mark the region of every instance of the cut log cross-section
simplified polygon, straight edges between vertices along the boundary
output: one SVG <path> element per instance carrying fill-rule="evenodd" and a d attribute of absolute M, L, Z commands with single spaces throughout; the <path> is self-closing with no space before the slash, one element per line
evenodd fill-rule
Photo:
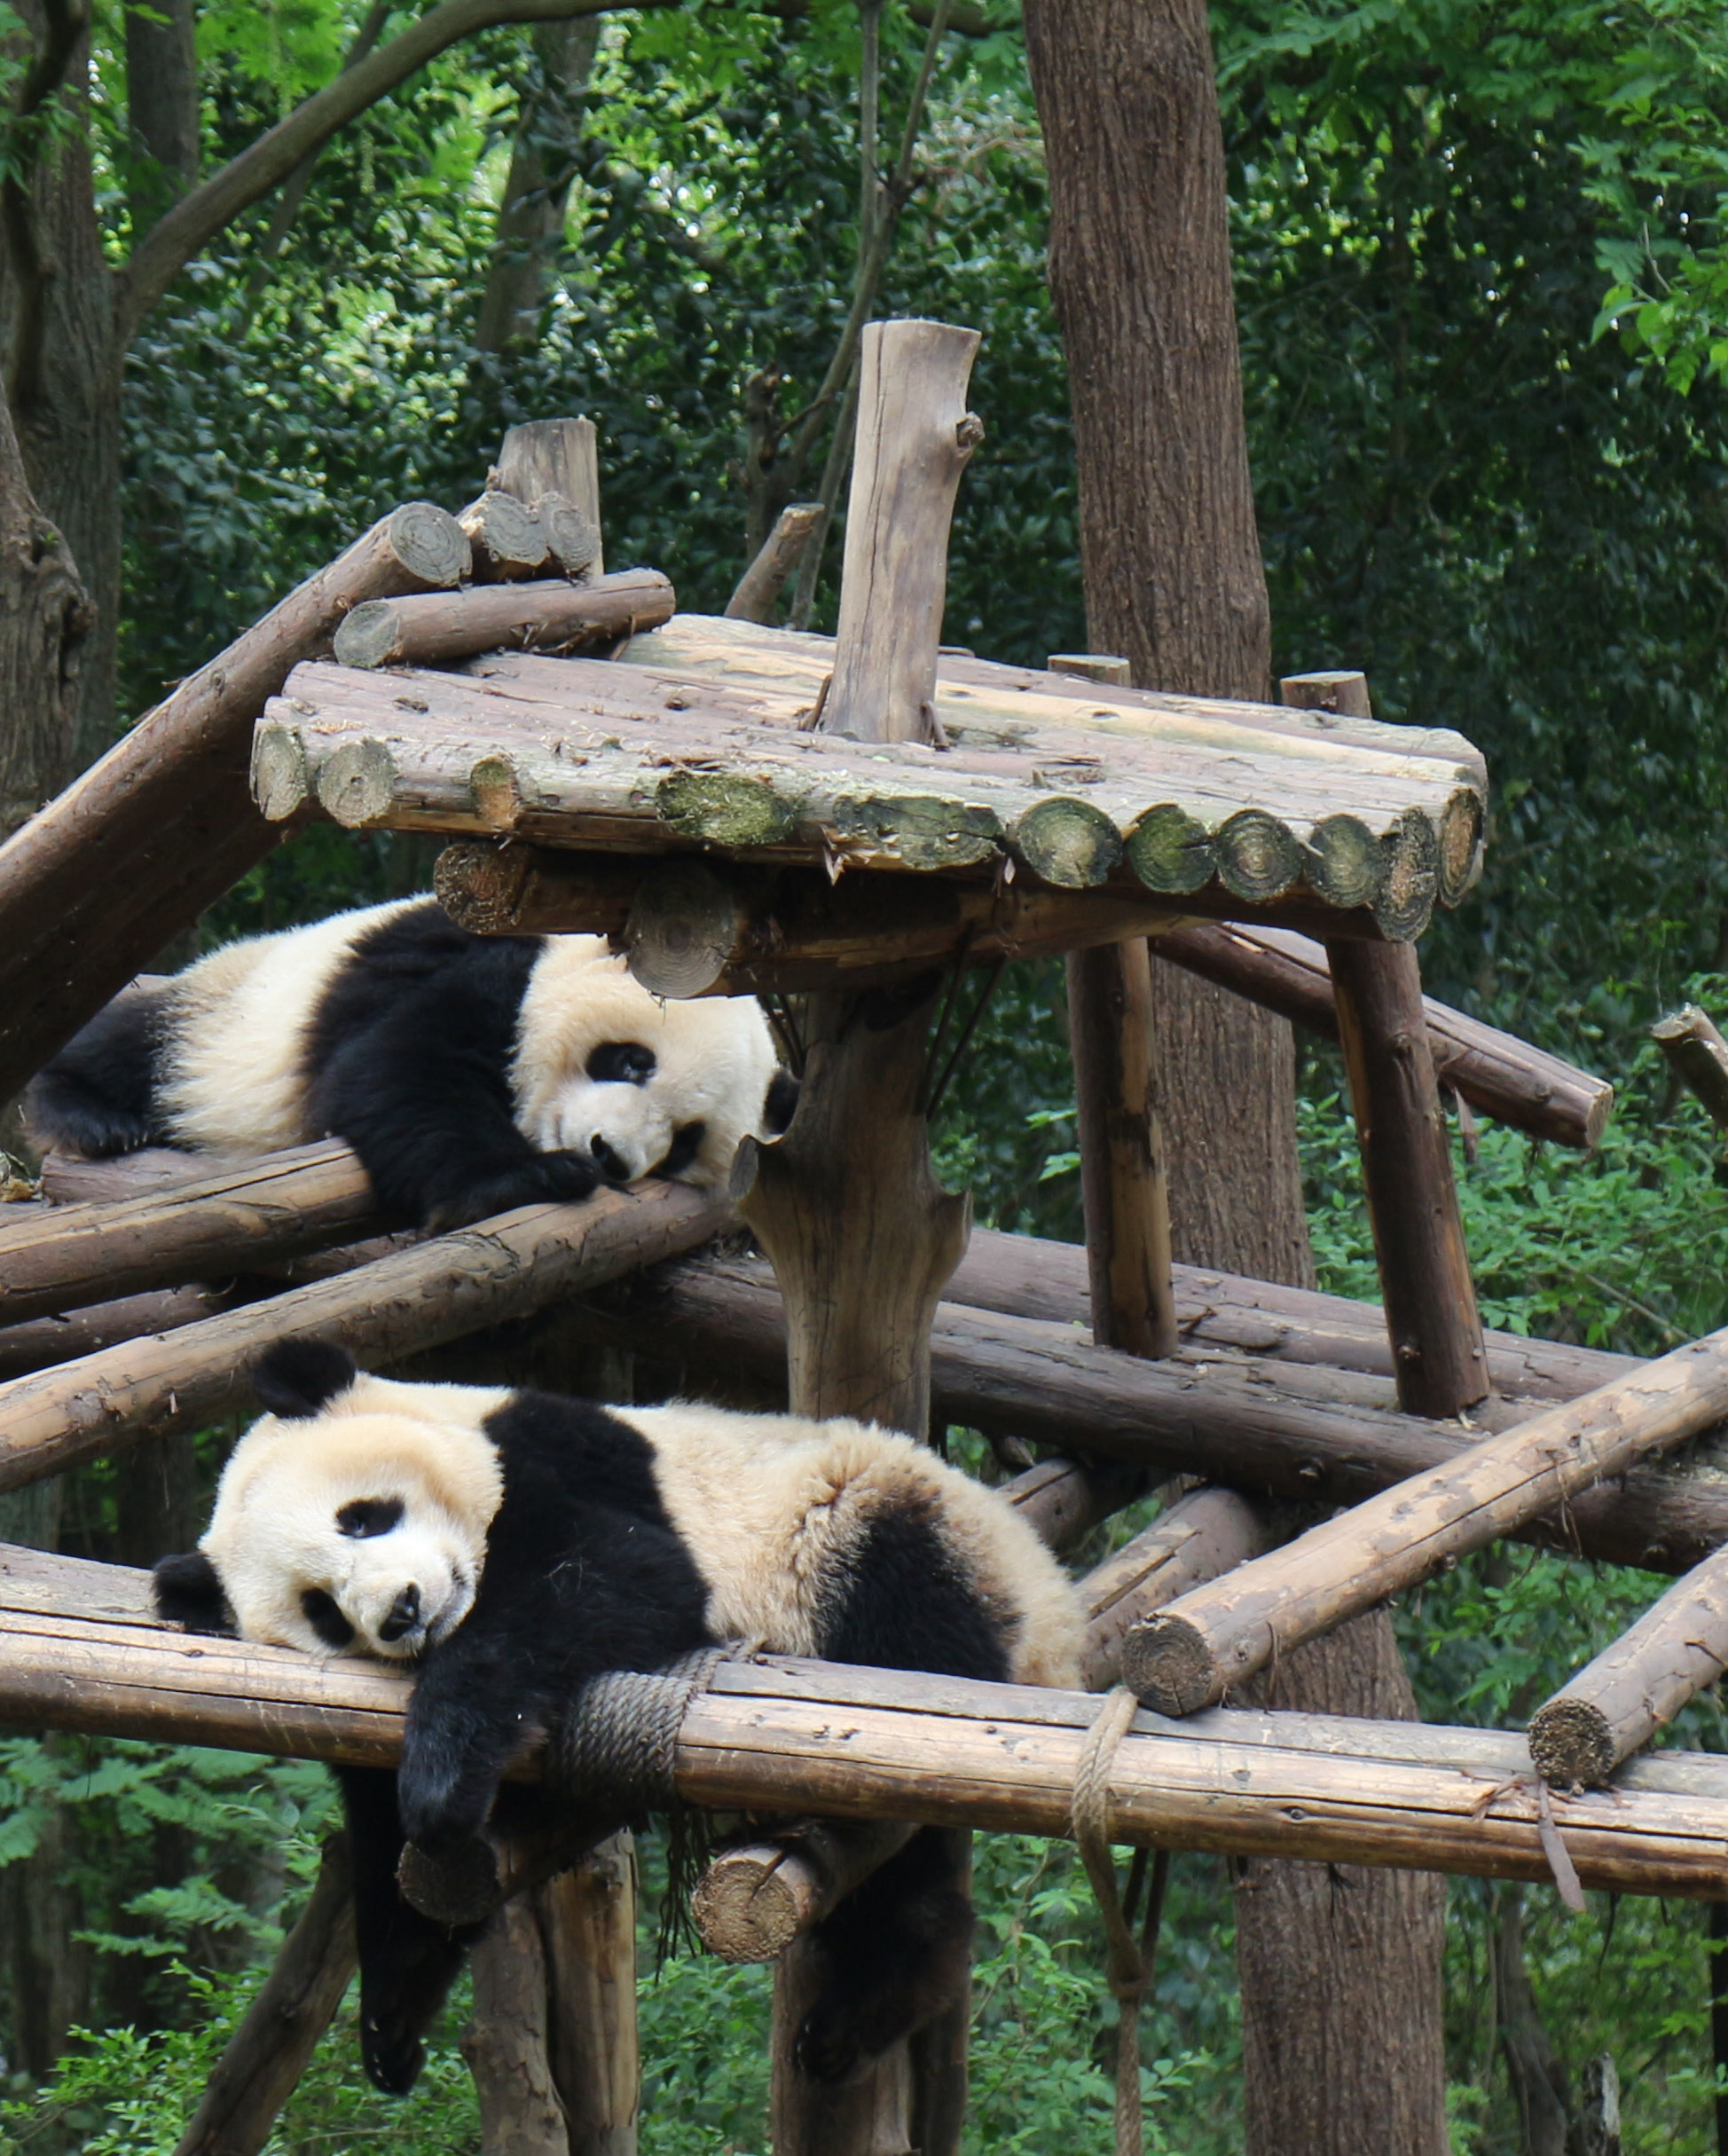
<path fill-rule="evenodd" d="M 506 435 L 489 484 L 546 514 L 542 507 L 548 498 L 568 506 L 586 531 L 580 547 L 571 539 L 562 539 L 567 573 L 581 567 L 595 577 L 603 572 L 598 434 L 593 421 L 578 416 L 527 422 L 512 427 Z M 586 560 L 576 561 L 575 555 L 586 549 Z"/>
<path fill-rule="evenodd" d="M 1681 1578 L 1626 1633 L 1536 1711 L 1528 1726 L 1531 1759 L 1543 1778 L 1557 1786 L 1604 1787 L 1620 1764 L 1640 1748 L 1700 1691 L 1716 1684 L 1728 1667 L 1728 1552 L 1721 1550 Z"/>
<path fill-rule="evenodd" d="M 1122 1657 L 1125 1677 L 1148 1705 L 1183 1715 L 1215 1702 L 1278 1655 L 1430 1577 L 1448 1562 L 1519 1529 L 1651 1454 L 1675 1444 L 1728 1413 L 1728 1330 L 1679 1349 L 1575 1402 L 1551 1409 L 1472 1447 L 1445 1466 L 1415 1475 L 1174 1603 L 1128 1635 Z"/>
<path fill-rule="evenodd" d="M 1342 1043 L 1401 1404 L 1411 1412 L 1449 1417 L 1479 1402 L 1490 1389 L 1487 1363 L 1429 1039 L 1416 953 L 1410 944 L 1367 948 L 1341 943 L 1328 951 L 1339 1035 Z M 1288 677 L 1282 684 L 1284 701 L 1297 707 L 1325 709 L 1358 720 L 1371 717 L 1365 679 L 1358 673 Z"/>

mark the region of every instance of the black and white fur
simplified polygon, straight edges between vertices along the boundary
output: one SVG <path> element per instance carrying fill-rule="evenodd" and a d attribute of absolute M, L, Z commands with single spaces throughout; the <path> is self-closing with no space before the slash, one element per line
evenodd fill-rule
<path fill-rule="evenodd" d="M 1029 1525 L 1004 1501 L 906 1437 L 854 1422 L 732 1412 L 697 1405 L 612 1408 L 531 1391 L 398 1382 L 358 1373 L 343 1349 L 311 1342 L 279 1343 L 255 1375 L 269 1413 L 247 1433 L 227 1465 L 200 1549 L 156 1568 L 157 1602 L 169 1619 L 324 1654 L 348 1649 L 419 1664 L 399 1772 L 342 1771 L 355 1848 L 365 2061 L 380 2087 L 405 2091 L 420 2070 L 422 2038 L 467 1945 L 415 1914 L 394 1887 L 405 1837 L 433 1852 L 452 1849 L 488 1821 L 504 1767 L 526 1735 L 548 1725 L 588 1677 L 611 1669 L 654 1670 L 702 1644 L 750 1637 L 779 1652 L 997 1680 L 1076 1685 L 1082 1625 L 1070 1584 Z M 939 1835 L 923 1833 L 825 1922 L 815 1941 L 827 1976 L 798 2042 L 800 2065 L 816 2079 L 843 2081 L 945 2007 L 964 1967 L 972 1916 Z"/>
<path fill-rule="evenodd" d="M 228 1155 L 256 1154 L 335 1134 L 355 1147 L 386 1210 L 442 1228 L 538 1200 L 571 1199 L 653 1172 L 703 1184 L 723 1183 L 741 1137 L 783 1131 L 796 1099 L 796 1084 L 778 1070 L 766 1020 L 750 998 L 664 1003 L 639 986 L 601 937 L 476 937 L 455 926 L 432 900 L 403 901 L 227 946 L 170 980 L 123 992 L 39 1074 L 26 1097 L 26 1117 L 36 1142 L 97 1159 L 156 1144 Z"/>

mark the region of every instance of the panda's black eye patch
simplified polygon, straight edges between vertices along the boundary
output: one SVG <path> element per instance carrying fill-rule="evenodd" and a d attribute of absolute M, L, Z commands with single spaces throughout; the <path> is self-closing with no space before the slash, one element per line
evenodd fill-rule
<path fill-rule="evenodd" d="M 331 1595 L 320 1589 L 307 1589 L 301 1596 L 302 1611 L 319 1641 L 333 1648 L 341 1649 L 351 1644 L 355 1637 L 355 1632 Z"/>
<path fill-rule="evenodd" d="M 404 1515 L 404 1502 L 399 1499 L 372 1498 L 354 1500 L 342 1507 L 335 1515 L 336 1526 L 343 1536 L 357 1538 L 369 1538 L 389 1533 L 399 1524 Z"/>
<path fill-rule="evenodd" d="M 589 1054 L 585 1074 L 595 1082 L 624 1082 L 640 1086 L 647 1082 L 657 1066 L 655 1052 L 643 1043 L 630 1042 L 609 1042 L 600 1044 Z"/>
<path fill-rule="evenodd" d="M 706 1127 L 704 1121 L 697 1121 L 681 1126 L 675 1131 L 668 1152 L 654 1173 L 660 1177 L 668 1178 L 675 1176 L 688 1168 L 695 1161 L 706 1135 Z"/>

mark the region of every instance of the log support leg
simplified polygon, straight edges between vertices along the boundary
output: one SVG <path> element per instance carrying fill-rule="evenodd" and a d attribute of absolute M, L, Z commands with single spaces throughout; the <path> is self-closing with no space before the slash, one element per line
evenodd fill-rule
<path fill-rule="evenodd" d="M 942 1192 L 930 1163 L 925 1112 L 927 1037 L 933 1000 L 828 995 L 810 997 L 804 1018 L 807 1053 L 803 1093 L 791 1129 L 779 1144 L 746 1152 L 741 1208 L 773 1262 L 787 1310 L 791 1409 L 811 1416 L 860 1415 L 923 1437 L 929 1420 L 931 1324 L 942 1287 L 962 1254 L 970 1229 L 970 1201 Z M 778 2156 L 900 2156 L 912 2147 L 912 2077 L 905 2046 L 889 2054 L 859 2082 L 832 2089 L 805 2079 L 793 2063 L 793 2044 L 813 1998 L 813 1957 L 802 1940 L 782 1956 L 775 1995 L 772 2142 Z M 963 2107 L 963 2087 L 936 2091 L 931 2070 L 921 2076 L 920 2113 L 951 2119 Z M 941 2042 L 951 2067 L 954 2044 L 952 2031 Z M 924 2156 L 955 2143 L 923 2142 Z"/>
<path fill-rule="evenodd" d="M 549 2055 L 553 2077 L 565 2115 L 570 2156 L 635 2156 L 640 2077 L 637 2022 L 634 1852 L 628 1832 L 612 1837 L 573 1868 L 548 1882 L 534 1895 L 549 1984 Z"/>
<path fill-rule="evenodd" d="M 460 2047 L 475 2080 L 481 2116 L 481 2156 L 571 2156 L 570 2143 L 550 2063 L 546 1955 L 532 1906 L 527 1898 L 518 1898 L 498 1908 L 472 1953 L 473 2009 Z"/>

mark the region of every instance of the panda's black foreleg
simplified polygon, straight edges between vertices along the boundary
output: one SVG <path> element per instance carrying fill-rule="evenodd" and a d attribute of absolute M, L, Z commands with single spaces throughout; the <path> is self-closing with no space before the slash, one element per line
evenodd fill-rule
<path fill-rule="evenodd" d="M 931 2022 L 958 1996 L 969 1973 L 975 1914 L 956 1872 L 951 1837 L 939 1829 L 925 1828 L 839 1905 L 809 1936 L 818 1971 L 817 1996 L 797 2037 L 795 2058 L 800 2071 L 813 2080 L 835 2085 L 855 2080 L 891 2047 Z"/>
<path fill-rule="evenodd" d="M 405 1840 L 397 1815 L 397 1776 L 388 1769 L 335 1768 L 342 1787 L 352 1857 L 357 1941 L 361 1980 L 361 2044 L 365 2069 L 374 2085 L 388 2094 L 405 2095 L 412 2088 L 424 2062 L 424 2037 L 442 2006 L 479 1927 L 449 1930 L 424 1916 L 401 1899 L 396 1875 Z"/>

